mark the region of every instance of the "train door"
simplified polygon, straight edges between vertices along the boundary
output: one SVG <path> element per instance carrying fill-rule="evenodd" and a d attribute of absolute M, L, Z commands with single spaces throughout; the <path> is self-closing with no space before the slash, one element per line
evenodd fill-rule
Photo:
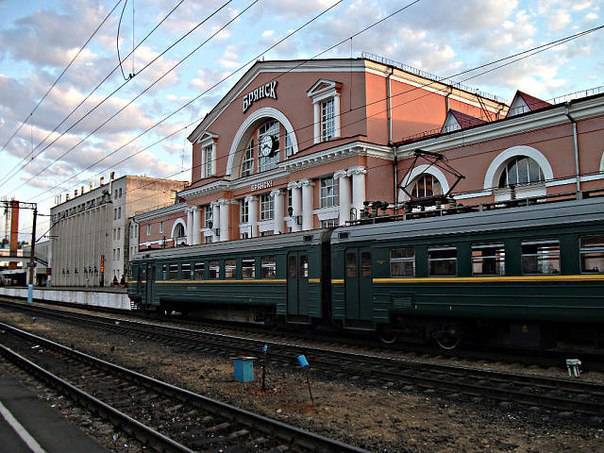
<path fill-rule="evenodd" d="M 345 312 L 346 320 L 357 321 L 370 321 L 372 318 L 372 301 L 371 297 L 372 289 L 372 258 L 370 248 L 350 248 L 345 250 Z"/>
<path fill-rule="evenodd" d="M 287 257 L 287 316 L 292 320 L 299 316 L 308 316 L 308 299 L 309 261 L 307 252 L 290 252 Z"/>
<path fill-rule="evenodd" d="M 145 290 L 146 295 L 145 306 L 151 306 L 153 301 L 153 295 L 155 275 L 155 265 L 148 262 L 146 272 L 146 292 Z"/>

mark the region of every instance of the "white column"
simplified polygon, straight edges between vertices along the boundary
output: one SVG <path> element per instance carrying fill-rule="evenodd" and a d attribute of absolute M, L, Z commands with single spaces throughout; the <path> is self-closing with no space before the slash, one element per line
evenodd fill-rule
<path fill-rule="evenodd" d="M 192 208 L 192 244 L 197 245 L 201 243 L 200 217 L 200 211 L 197 206 Z"/>
<path fill-rule="evenodd" d="M 334 178 L 337 182 L 339 180 L 338 184 L 339 196 L 339 225 L 345 225 L 346 221 L 350 220 L 351 198 L 351 193 L 350 178 L 345 170 L 341 170 L 334 173 Z"/>
<path fill-rule="evenodd" d="M 229 241 L 229 204 L 230 204 L 229 200 L 223 199 L 219 201 L 220 229 L 220 241 Z"/>
<path fill-rule="evenodd" d="M 314 143 L 319 143 L 320 141 L 321 114 L 320 109 L 320 102 L 314 102 L 313 106 L 314 110 L 314 118 L 313 129 Z"/>
<path fill-rule="evenodd" d="M 247 196 L 246 200 L 248 203 L 248 222 L 250 226 L 250 237 L 258 237 L 257 226 L 258 207 L 257 196 Z"/>
<path fill-rule="evenodd" d="M 341 95 L 337 94 L 334 97 L 334 129 L 335 127 L 334 133 L 334 137 L 339 137 L 341 136 L 341 132 L 340 123 L 341 125 L 340 116 L 340 96 Z"/>
<path fill-rule="evenodd" d="M 364 206 L 363 203 L 366 199 L 366 185 L 365 181 L 366 169 L 361 167 L 356 167 L 358 168 L 353 168 L 348 171 L 351 176 L 352 174 L 352 205 L 356 210 L 357 218 L 360 218 L 360 213 Z"/>
<path fill-rule="evenodd" d="M 217 228 L 220 232 L 220 206 L 218 202 L 214 202 L 211 204 L 212 210 L 212 222 L 213 226 L 212 228 L 214 239 L 215 241 L 220 239 L 215 237 L 215 232 Z"/>
<path fill-rule="evenodd" d="M 274 234 L 282 234 L 284 227 L 284 208 L 283 193 L 279 188 L 270 192 L 273 199 L 273 220 L 274 226 L 273 228 Z"/>
<path fill-rule="evenodd" d="M 308 230 L 313 228 L 313 185 L 310 180 L 306 180 L 301 182 L 302 192 L 302 230 Z"/>
<path fill-rule="evenodd" d="M 301 214 L 302 209 L 301 188 L 300 184 L 296 182 L 290 182 L 288 187 L 292 192 L 292 213 L 291 217 L 290 224 L 292 228 L 292 232 L 300 231 L 301 225 L 298 224 L 297 219 Z"/>
<path fill-rule="evenodd" d="M 188 245 L 192 245 L 192 232 L 193 216 L 192 212 L 190 208 L 187 208 L 186 212 L 187 216 L 186 229 L 186 241 Z"/>

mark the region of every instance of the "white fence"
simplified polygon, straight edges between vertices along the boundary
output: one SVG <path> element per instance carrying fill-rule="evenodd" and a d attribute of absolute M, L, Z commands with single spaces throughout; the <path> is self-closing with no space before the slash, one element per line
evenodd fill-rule
<path fill-rule="evenodd" d="M 126 293 L 106 292 L 82 291 L 73 290 L 33 289 L 33 296 L 34 300 L 51 301 L 62 302 L 83 305 L 130 310 L 130 301 Z M 0 295 L 23 298 L 27 299 L 27 288 L 21 288 L 0 287 Z"/>

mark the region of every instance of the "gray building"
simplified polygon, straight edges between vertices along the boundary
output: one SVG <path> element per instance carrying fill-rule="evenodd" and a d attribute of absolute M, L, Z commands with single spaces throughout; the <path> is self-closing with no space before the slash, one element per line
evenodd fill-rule
<path fill-rule="evenodd" d="M 68 194 L 57 198 L 57 205 L 51 208 L 51 220 L 49 260 L 51 286 L 73 286 L 86 287 L 109 286 L 114 282 L 120 282 L 126 273 L 129 254 L 129 219 L 137 212 L 143 211 L 174 200 L 176 193 L 185 187 L 187 182 L 139 176 L 124 176 L 105 183 L 102 177 L 98 187 L 86 191 L 84 186 L 74 192 L 72 197 Z"/>

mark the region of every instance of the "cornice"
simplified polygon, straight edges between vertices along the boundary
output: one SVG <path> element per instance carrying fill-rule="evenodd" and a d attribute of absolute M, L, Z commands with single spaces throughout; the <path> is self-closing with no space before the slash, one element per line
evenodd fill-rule
<path fill-rule="evenodd" d="M 218 180 L 204 185 L 184 190 L 178 193 L 178 197 L 188 198 L 215 192 L 222 190 L 228 190 L 230 187 L 230 182 L 226 180 Z"/>
<path fill-rule="evenodd" d="M 134 219 L 135 223 L 140 223 L 141 221 L 155 219 L 155 218 L 164 217 L 170 214 L 182 211 L 184 212 L 188 207 L 184 202 L 176 204 L 154 210 L 134 215 Z"/>

